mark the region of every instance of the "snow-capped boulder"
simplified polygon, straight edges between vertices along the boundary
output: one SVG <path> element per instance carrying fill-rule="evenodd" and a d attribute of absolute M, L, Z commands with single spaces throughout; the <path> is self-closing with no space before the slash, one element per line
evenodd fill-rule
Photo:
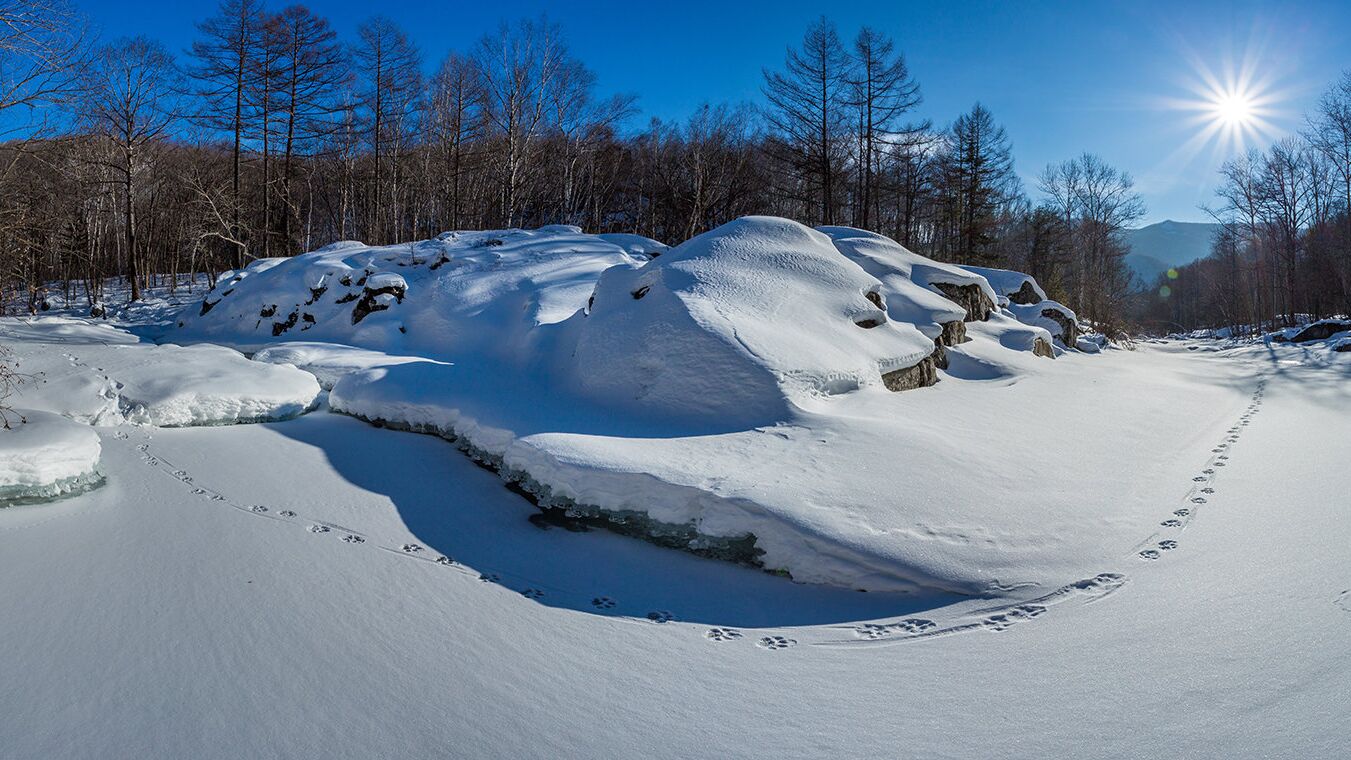
<path fill-rule="evenodd" d="M 1300 328 L 1287 335 L 1282 335 L 1276 338 L 1278 342 L 1284 340 L 1297 343 L 1328 339 L 1339 333 L 1351 330 L 1351 320 L 1343 319 L 1323 319 Z"/>
<path fill-rule="evenodd" d="M 434 355 L 479 351 L 519 357 L 529 354 L 530 333 L 539 325 L 560 322 L 584 306 L 601 272 L 611 266 L 638 267 L 645 259 L 627 251 L 662 247 L 648 238 L 586 235 L 573 226 L 557 225 L 537 229 L 445 233 L 432 240 L 378 247 L 345 240 L 294 258 L 256 262 L 244 270 L 223 278 L 198 306 L 184 310 L 171 340 L 217 341 L 251 349 L 282 341 L 324 341 L 394 353 Z"/>
<path fill-rule="evenodd" d="M 934 341 L 910 323 L 889 318 L 893 297 L 884 296 L 882 283 L 838 254 L 829 237 L 789 220 L 750 216 L 731 222 L 674 248 L 639 269 L 613 268 L 602 275 L 587 313 L 579 324 L 574 354 L 578 389 L 593 397 L 627 399 L 646 408 L 690 415 L 739 418 L 781 417 L 784 400 L 800 394 L 835 394 L 874 384 L 897 390 L 934 383 L 933 370 L 914 369 L 933 361 Z"/>
<path fill-rule="evenodd" d="M 34 410 L 16 410 L 8 413 L 10 423 L 8 429 L 0 429 L 0 506 L 16 503 L 47 499 L 83 490 L 97 484 L 102 478 L 98 470 L 101 448 L 99 437 L 92 428 L 52 413 Z"/>
<path fill-rule="evenodd" d="M 1067 348 L 1077 347 L 1080 332 L 1075 313 L 1067 307 L 1055 301 L 1045 300 L 1037 303 L 1025 305 L 1011 303 L 1005 308 L 1020 321 L 1026 324 L 1045 328 Z"/>
<path fill-rule="evenodd" d="M 840 252 L 879 279 L 890 276 L 901 278 L 885 280 L 894 287 L 906 289 L 906 301 L 916 301 L 917 311 L 914 319 L 902 318 L 922 325 L 924 309 L 930 311 L 929 320 L 940 325 L 955 319 L 967 321 L 984 321 L 996 307 L 997 293 L 984 278 L 954 265 L 939 262 L 912 252 L 886 236 L 850 227 L 826 226 L 818 229 L 830 237 Z M 900 280 L 908 280 L 915 285 L 943 298 L 948 303 L 944 306 L 931 299 L 922 299 Z M 960 307 L 960 313 L 952 310 L 952 303 Z"/>
<path fill-rule="evenodd" d="M 1022 305 L 1029 305 L 1048 300 L 1045 292 L 1032 276 L 1011 270 L 962 265 L 961 268 L 986 279 L 999 297 L 999 306 L 1005 306 L 1010 303 Z"/>

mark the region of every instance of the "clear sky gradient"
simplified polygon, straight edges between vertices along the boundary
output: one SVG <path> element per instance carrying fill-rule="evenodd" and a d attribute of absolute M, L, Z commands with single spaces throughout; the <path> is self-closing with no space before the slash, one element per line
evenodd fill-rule
<path fill-rule="evenodd" d="M 501 20 L 544 14 L 564 27 L 571 49 L 598 74 L 601 92 L 635 92 L 643 114 L 629 126 L 641 126 L 647 118 L 682 119 L 702 102 L 760 101 L 761 67 L 781 64 L 786 46 L 797 44 L 808 22 L 823 13 L 834 20 L 847 40 L 865 23 L 893 35 L 921 85 L 925 101 L 916 115 L 944 125 L 979 99 L 1008 130 L 1014 146 L 1017 169 L 1035 196 L 1035 177 L 1048 163 L 1090 150 L 1132 173 L 1149 208 L 1145 221 L 1208 219 L 1199 206 L 1210 201 L 1218 163 L 1238 148 L 1234 140 L 1201 139 L 1208 115 L 1179 107 L 1199 100 L 1205 72 L 1225 84 L 1246 67 L 1254 73 L 1251 91 L 1262 99 L 1264 129 L 1246 142 L 1261 145 L 1299 128 L 1303 113 L 1342 69 L 1351 68 L 1351 2 L 1137 2 L 808 2 L 788 0 L 773 3 L 598 1 L 568 3 L 512 0 L 490 3 L 315 0 L 306 4 L 329 19 L 345 39 L 353 40 L 357 23 L 378 11 L 402 25 L 424 52 L 429 70 L 450 49 L 466 50 Z M 189 46 L 196 22 L 214 12 L 214 2 L 75 0 L 105 38 L 141 33 L 161 39 L 179 53 Z"/>

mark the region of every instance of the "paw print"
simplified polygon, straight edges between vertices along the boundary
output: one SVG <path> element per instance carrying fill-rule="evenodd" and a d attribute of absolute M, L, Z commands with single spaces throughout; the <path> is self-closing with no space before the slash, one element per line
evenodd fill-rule
<path fill-rule="evenodd" d="M 343 537 L 343 541 L 352 544 L 359 544 L 364 543 L 366 539 L 360 536 L 352 534 L 349 534 Z"/>
<path fill-rule="evenodd" d="M 663 610 L 658 610 L 656 611 L 652 611 L 647 614 L 647 619 L 655 623 L 662 624 L 668 623 L 674 620 L 674 616 L 671 612 Z"/>
<path fill-rule="evenodd" d="M 1182 523 L 1179 519 L 1168 519 L 1159 524 L 1164 527 L 1168 527 L 1172 528 L 1177 527 L 1181 527 Z"/>
<path fill-rule="evenodd" d="M 480 573 L 479 580 L 483 582 L 494 583 L 498 583 L 500 580 L 500 576 L 495 573 Z"/>
<path fill-rule="evenodd" d="M 297 514 L 291 510 L 283 510 L 278 513 L 281 517 L 288 518 L 294 518 Z"/>
<path fill-rule="evenodd" d="M 424 549 L 420 545 L 413 543 L 409 543 L 402 545 L 401 550 L 405 553 L 412 554 L 420 552 Z"/>
<path fill-rule="evenodd" d="M 1173 514 L 1178 517 L 1186 517 L 1191 514 L 1191 510 L 1186 508 L 1181 508 L 1174 511 Z"/>
<path fill-rule="evenodd" d="M 258 505 L 254 505 L 250 507 L 250 511 L 259 514 L 264 514 L 268 512 L 268 508 L 266 506 Z"/>
<path fill-rule="evenodd" d="M 544 596 L 544 591 L 536 588 L 526 588 L 521 593 L 526 599 L 538 599 Z"/>
<path fill-rule="evenodd" d="M 603 610 L 608 609 L 613 609 L 616 605 L 616 600 L 607 596 L 600 596 L 592 599 L 591 604 L 594 608 Z"/>
<path fill-rule="evenodd" d="M 330 532 L 330 528 L 326 526 L 316 524 L 309 527 L 310 532 L 317 534 L 322 534 Z"/>
<path fill-rule="evenodd" d="M 1138 556 L 1145 560 L 1156 560 L 1161 556 L 1159 551 L 1154 549 L 1147 549 L 1140 552 Z"/>
<path fill-rule="evenodd" d="M 441 555 L 437 558 L 436 562 L 441 565 L 450 566 L 455 564 L 455 561 L 450 557 L 445 555 Z"/>
<path fill-rule="evenodd" d="M 721 642 L 737 640 L 743 638 L 742 632 L 734 628 L 716 627 L 708 629 L 705 633 L 705 637 L 712 641 Z"/>
<path fill-rule="evenodd" d="M 780 650 L 792 647 L 797 644 L 796 640 L 780 636 L 764 636 L 756 642 L 758 647 L 769 650 Z"/>

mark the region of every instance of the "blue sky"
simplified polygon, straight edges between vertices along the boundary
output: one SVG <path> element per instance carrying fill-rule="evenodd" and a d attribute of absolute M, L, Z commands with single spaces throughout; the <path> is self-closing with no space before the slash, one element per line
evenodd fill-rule
<path fill-rule="evenodd" d="M 647 117 L 684 118 L 702 101 L 760 101 L 761 66 L 776 66 L 810 21 L 824 12 L 848 39 L 864 23 L 893 35 L 921 85 L 925 99 L 917 115 L 943 125 L 978 100 L 991 109 L 1013 140 L 1017 169 L 1035 195 L 1035 177 L 1046 164 L 1089 150 L 1133 174 L 1150 210 L 1144 221 L 1207 219 L 1198 206 L 1210 200 L 1218 162 L 1237 148 L 1232 141 L 1196 139 L 1208 114 L 1178 109 L 1179 101 L 1197 101 L 1203 70 L 1223 82 L 1246 64 L 1259 81 L 1266 129 L 1248 140 L 1258 144 L 1298 128 L 1303 113 L 1341 70 L 1351 66 L 1351 3 L 1167 2 L 890 2 L 660 3 L 605 0 L 559 3 L 519 0 L 494 3 L 372 3 L 352 0 L 314 0 L 307 5 L 329 18 L 348 40 L 359 22 L 377 10 L 402 24 L 432 65 L 450 49 L 466 49 L 501 20 L 545 14 L 563 26 L 573 52 L 597 72 L 602 90 L 638 93 L 642 124 Z M 214 12 L 214 4 L 161 0 L 140 0 L 129 14 L 127 2 L 76 0 L 106 38 L 143 32 L 182 52 L 190 43 L 196 21 Z"/>

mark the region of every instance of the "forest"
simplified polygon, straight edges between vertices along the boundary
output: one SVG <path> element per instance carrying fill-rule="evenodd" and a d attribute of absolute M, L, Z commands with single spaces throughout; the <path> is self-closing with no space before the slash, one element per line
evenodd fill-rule
<path fill-rule="evenodd" d="M 296 255 L 344 238 L 389 245 L 431 237 L 445 230 L 575 224 L 590 232 L 631 231 L 675 244 L 739 216 L 770 213 L 815 225 L 849 225 L 878 232 L 938 260 L 1024 270 L 1104 332 L 1210 326 L 1347 310 L 1351 195 L 1351 95 L 1347 81 L 1328 95 L 1308 138 L 1291 139 L 1227 166 L 1222 180 L 1226 228 L 1213 257 L 1183 270 L 1165 285 L 1132 282 L 1120 233 L 1146 213 L 1131 177 L 1091 152 L 1068 151 L 1065 160 L 1042 169 L 1029 189 L 1014 171 L 1013 145 L 995 115 L 979 102 L 941 125 L 917 116 L 924 93 L 893 38 L 871 27 L 845 38 L 826 17 L 813 22 L 782 60 L 766 62 L 761 103 L 706 103 L 681 122 L 643 119 L 637 94 L 600 92 L 593 72 L 570 51 L 560 26 L 543 17 L 502 23 L 466 50 L 421 51 L 396 24 L 379 16 L 360 23 L 349 45 L 331 22 L 300 5 L 270 8 L 255 0 L 227 0 L 199 24 L 192 47 L 180 56 L 149 37 L 99 41 L 74 9 L 58 0 L 3 0 L 0 178 L 0 286 L 11 311 L 39 311 L 56 290 L 66 303 L 101 304 L 109 278 L 128 278 L 133 301 L 148 284 L 175 286 L 262 258 Z"/>

